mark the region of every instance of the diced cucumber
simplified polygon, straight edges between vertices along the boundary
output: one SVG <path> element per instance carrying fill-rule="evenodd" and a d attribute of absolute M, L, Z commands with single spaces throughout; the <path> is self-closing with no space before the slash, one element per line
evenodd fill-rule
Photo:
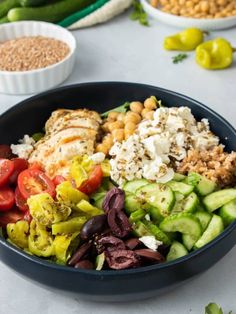
<path fill-rule="evenodd" d="M 217 215 L 213 215 L 213 216 L 207 228 L 197 242 L 195 243 L 194 248 L 196 249 L 200 248 L 208 243 L 218 236 L 224 229 L 223 221 L 221 217 Z"/>
<path fill-rule="evenodd" d="M 145 210 L 141 209 L 139 209 L 131 213 L 130 218 L 129 216 L 129 220 L 132 222 L 135 222 L 141 220 L 145 217 L 146 213 Z"/>
<path fill-rule="evenodd" d="M 101 209 L 102 209 L 102 204 L 106 194 L 106 192 L 100 192 L 93 194 L 91 197 L 91 198 L 94 202 L 93 205 L 98 208 Z"/>
<path fill-rule="evenodd" d="M 165 232 L 178 232 L 189 235 L 196 241 L 201 237 L 202 231 L 201 225 L 198 219 L 193 214 L 187 213 L 181 213 L 173 215 L 167 217 L 162 221 L 159 228 Z"/>
<path fill-rule="evenodd" d="M 205 196 L 211 193 L 215 190 L 217 186 L 215 182 L 211 181 L 208 179 L 202 176 L 201 179 L 196 187 L 197 192 L 201 195 L 204 196 Z"/>
<path fill-rule="evenodd" d="M 197 195 L 193 192 L 187 196 L 183 201 L 183 212 L 189 212 L 191 213 L 195 211 L 197 206 L 199 202 Z"/>
<path fill-rule="evenodd" d="M 136 179 L 138 180 L 133 180 L 128 182 L 124 184 L 123 189 L 126 192 L 134 193 L 138 190 L 137 189 L 141 188 L 141 187 L 146 185 L 150 183 L 147 180 L 143 179 Z"/>
<path fill-rule="evenodd" d="M 171 261 L 184 256 L 188 254 L 188 252 L 184 245 L 177 241 L 174 241 L 170 248 L 170 250 L 167 256 L 167 261 Z"/>
<path fill-rule="evenodd" d="M 209 213 L 205 211 L 198 211 L 194 213 L 194 217 L 195 215 L 199 220 L 202 227 L 202 229 L 204 232 L 207 227 L 212 217 L 213 216 Z"/>
<path fill-rule="evenodd" d="M 125 196 L 125 212 L 126 210 L 127 214 L 131 214 L 133 212 L 137 210 L 142 209 L 143 206 L 142 206 L 144 202 L 135 195 L 134 194 L 130 194 Z"/>
<path fill-rule="evenodd" d="M 138 221 L 132 225 L 134 234 L 138 237 L 148 236 L 152 235 L 152 234 L 148 228 L 143 222 L 139 221 Z"/>
<path fill-rule="evenodd" d="M 182 202 L 185 196 L 181 193 L 177 192 L 174 192 L 175 198 L 175 203 L 173 208 L 171 212 L 171 214 L 176 214 L 182 212 Z"/>
<path fill-rule="evenodd" d="M 187 176 L 177 173 L 175 173 L 173 179 L 175 181 L 181 181 L 185 179 L 186 177 Z"/>
<path fill-rule="evenodd" d="M 184 246 L 190 251 L 193 247 L 196 242 L 196 239 L 192 238 L 192 236 L 188 234 L 183 234 L 182 237 L 182 241 Z"/>
<path fill-rule="evenodd" d="M 143 186 L 136 191 L 136 195 L 141 199 L 144 199 L 148 204 L 159 209 L 161 213 L 162 216 L 168 216 L 169 213 L 173 206 L 175 201 L 175 197 L 173 192 L 169 186 L 163 184 L 153 183 L 154 184 L 150 184 Z"/>
<path fill-rule="evenodd" d="M 97 255 L 95 262 L 96 270 L 102 270 L 102 269 L 104 265 L 105 260 L 105 256 L 104 252 L 99 255 Z"/>
<path fill-rule="evenodd" d="M 147 209 L 147 210 L 151 217 L 152 221 L 154 221 L 155 223 L 159 223 L 167 216 L 163 216 L 159 208 L 158 208 L 151 206 Z"/>
<path fill-rule="evenodd" d="M 207 210 L 212 212 L 213 211 L 221 207 L 231 201 L 235 199 L 236 199 L 236 189 L 230 188 L 229 189 L 219 190 L 221 191 L 214 192 L 206 196 L 203 200 L 204 205 L 206 206 Z"/>
<path fill-rule="evenodd" d="M 187 195 L 188 195 L 194 190 L 194 186 L 186 184 L 186 183 L 174 181 L 171 181 L 166 184 L 175 192 L 178 192 L 186 196 Z"/>
<path fill-rule="evenodd" d="M 154 224 L 153 224 L 149 222 L 148 222 L 146 223 L 145 224 L 150 232 L 151 232 L 153 236 L 154 235 L 156 239 L 162 242 L 166 245 L 170 245 L 172 241 L 171 240 L 166 233 L 165 233 L 159 228 Z"/>
<path fill-rule="evenodd" d="M 223 220 L 225 226 L 229 225 L 231 223 L 236 220 L 236 199 L 233 200 L 226 204 L 222 207 L 220 209 L 219 213 Z"/>

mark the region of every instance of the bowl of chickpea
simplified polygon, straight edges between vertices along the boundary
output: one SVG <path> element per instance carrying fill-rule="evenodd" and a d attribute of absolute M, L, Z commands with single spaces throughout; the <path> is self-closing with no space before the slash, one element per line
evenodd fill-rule
<path fill-rule="evenodd" d="M 141 0 L 144 9 L 148 15 L 159 21 L 169 25 L 181 28 L 195 27 L 200 28 L 206 30 L 217 30 L 224 29 L 236 26 L 236 0 Z"/>

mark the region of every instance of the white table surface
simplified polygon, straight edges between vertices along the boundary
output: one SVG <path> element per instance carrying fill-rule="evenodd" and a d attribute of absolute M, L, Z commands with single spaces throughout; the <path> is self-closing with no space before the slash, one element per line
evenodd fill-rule
<path fill-rule="evenodd" d="M 219 71 L 207 71 L 198 67 L 195 63 L 193 52 L 184 62 L 177 65 L 173 64 L 171 58 L 175 53 L 164 51 L 162 47 L 163 38 L 169 34 L 173 34 L 177 30 L 154 22 L 151 27 L 147 28 L 129 20 L 127 14 L 125 14 L 104 25 L 92 28 L 73 32 L 78 41 L 78 49 L 77 62 L 73 73 L 63 85 L 80 82 L 113 80 L 122 81 L 139 82 L 156 85 L 185 94 L 202 102 L 218 112 L 236 127 L 236 57 L 234 65 L 230 69 Z M 176 290 L 161 296 L 148 300 L 134 303 L 118 304 L 93 303 L 70 297 L 50 291 L 24 279 L 12 271 L 0 262 L 0 314 L 71 314 L 76 313 L 83 314 L 90 313 L 105 314 L 126 313 L 185 314 L 189 313 L 196 314 L 204 313 L 204 306 L 212 301 L 219 303 L 227 313 L 231 310 L 236 314 L 236 246 L 230 253 L 209 270 Z M 0 94 L 0 114 L 4 111 L 28 96 L 12 96 Z M 229 30 L 210 34 L 211 37 L 222 36 L 226 38 L 236 46 L 236 28 Z"/>

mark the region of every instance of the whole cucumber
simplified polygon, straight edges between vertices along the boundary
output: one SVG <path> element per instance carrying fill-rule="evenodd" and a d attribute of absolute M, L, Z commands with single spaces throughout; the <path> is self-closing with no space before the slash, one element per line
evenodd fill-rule
<path fill-rule="evenodd" d="M 46 4 L 47 2 L 47 0 L 20 0 L 20 2 L 21 6 L 26 7 L 40 6 Z"/>
<path fill-rule="evenodd" d="M 8 19 L 12 22 L 24 20 L 37 20 L 49 22 L 58 22 L 62 20 L 69 15 L 84 8 L 89 5 L 95 2 L 97 0 L 63 0 L 52 4 L 33 8 L 29 7 L 21 8 L 17 8 L 11 9 L 8 13 Z"/>
<path fill-rule="evenodd" d="M 0 3 L 0 18 L 1 18 L 7 15 L 9 10 L 16 7 L 20 6 L 19 1 L 20 0 L 5 0 L 1 2 Z"/>

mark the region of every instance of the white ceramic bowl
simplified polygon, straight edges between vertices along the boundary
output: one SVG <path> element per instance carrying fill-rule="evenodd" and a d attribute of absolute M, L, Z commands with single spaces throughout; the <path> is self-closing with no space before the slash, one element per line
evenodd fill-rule
<path fill-rule="evenodd" d="M 231 27 L 236 26 L 236 16 L 230 17 L 211 19 L 201 19 L 185 17 L 175 15 L 167 13 L 155 8 L 150 5 L 148 0 L 141 0 L 144 9 L 148 15 L 152 16 L 155 19 L 166 24 L 180 28 L 196 27 L 205 30 L 215 30 L 226 29 Z"/>
<path fill-rule="evenodd" d="M 49 37 L 63 41 L 70 47 L 70 53 L 61 61 L 57 63 L 41 69 L 26 71 L 0 71 L 0 93 L 13 94 L 28 94 L 37 93 L 44 90 L 47 90 L 65 81 L 72 71 L 74 65 L 75 59 L 76 41 L 73 35 L 65 29 L 59 26 L 50 23 L 33 21 L 25 21 L 21 22 L 17 22 L 4 24 L 0 26 L 0 42 L 25 36 L 42 36 Z"/>

